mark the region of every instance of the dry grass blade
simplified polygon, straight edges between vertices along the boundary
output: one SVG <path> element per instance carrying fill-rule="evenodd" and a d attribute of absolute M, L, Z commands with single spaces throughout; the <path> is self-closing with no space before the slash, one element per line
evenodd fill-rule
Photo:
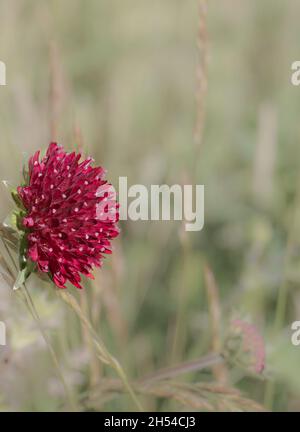
<path fill-rule="evenodd" d="M 189 384 L 172 381 L 163 381 L 159 382 L 154 382 L 147 386 L 142 385 L 138 383 L 133 383 L 136 392 L 145 396 L 150 396 L 167 400 L 172 400 L 178 403 L 181 408 L 186 408 L 195 410 L 212 411 L 266 411 L 263 406 L 245 397 L 237 390 L 230 387 L 222 386 L 218 384 L 196 383 Z M 122 384 L 119 380 L 103 379 L 82 401 L 85 405 L 90 407 L 102 405 L 110 401 L 123 392 Z"/>
<path fill-rule="evenodd" d="M 223 363 L 223 359 L 220 355 L 216 353 L 212 353 L 205 356 L 197 360 L 186 362 L 174 367 L 167 368 L 160 370 L 149 376 L 144 378 L 141 382 L 146 385 L 156 381 L 172 378 L 179 375 L 212 367 L 217 364 Z"/>
<path fill-rule="evenodd" d="M 196 154 L 198 156 L 202 145 L 203 133 L 205 117 L 205 105 L 204 103 L 207 91 L 207 46 L 208 42 L 207 23 L 207 0 L 199 0 L 199 22 L 197 44 L 199 55 L 199 59 L 197 71 L 197 91 L 196 96 L 197 108 L 196 121 L 194 135 Z"/>
<path fill-rule="evenodd" d="M 219 292 L 215 277 L 208 263 L 204 263 L 204 272 L 205 286 L 207 294 L 208 300 L 209 312 L 211 325 L 212 339 L 212 348 L 213 352 L 217 353 L 221 352 L 222 348 L 221 331 L 221 310 L 220 303 Z M 224 383 L 228 381 L 228 377 L 227 370 L 225 364 L 221 364 L 213 367 L 213 372 L 217 381 Z"/>
<path fill-rule="evenodd" d="M 3 240 L 8 243 L 12 250 L 13 250 L 16 252 L 18 248 L 18 240 L 13 229 L 2 224 L 0 224 L 0 235 Z"/>
<path fill-rule="evenodd" d="M 123 369 L 119 363 L 117 359 L 112 356 L 105 346 L 102 340 L 94 329 L 92 325 L 88 319 L 82 311 L 80 306 L 74 297 L 69 293 L 61 290 L 57 290 L 58 295 L 71 307 L 78 316 L 83 325 L 87 328 L 91 335 L 94 343 L 97 350 L 97 355 L 100 360 L 105 364 L 109 365 L 115 370 L 128 393 L 139 410 L 143 412 L 143 409 L 135 394 L 135 393 Z"/>

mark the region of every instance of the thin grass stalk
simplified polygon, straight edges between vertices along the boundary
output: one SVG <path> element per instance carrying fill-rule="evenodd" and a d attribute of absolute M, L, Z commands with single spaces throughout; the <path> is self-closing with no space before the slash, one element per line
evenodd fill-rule
<path fill-rule="evenodd" d="M 32 298 L 25 284 L 23 286 L 23 291 L 26 307 L 27 305 L 28 309 L 36 323 L 40 331 L 49 351 L 57 371 L 57 374 L 62 384 L 71 410 L 73 411 L 77 411 L 77 407 L 73 393 L 67 384 L 60 366 L 59 361 L 46 332 L 44 331 L 42 323 Z"/>
<path fill-rule="evenodd" d="M 130 383 L 129 382 L 128 378 L 118 360 L 112 356 L 105 346 L 105 345 L 100 337 L 94 329 L 88 318 L 86 317 L 76 299 L 69 293 L 61 290 L 57 290 L 58 295 L 70 306 L 77 315 L 82 323 L 87 328 L 91 335 L 97 351 L 98 358 L 104 363 L 110 366 L 115 370 L 122 382 L 124 387 L 127 391 L 139 411 L 143 411 L 143 408 L 138 399 Z"/>
<path fill-rule="evenodd" d="M 279 332 L 282 327 L 284 323 L 286 312 L 288 296 L 288 268 L 290 259 L 294 245 L 294 233 L 296 224 L 298 217 L 300 198 L 300 177 L 298 180 L 298 188 L 296 196 L 294 208 L 292 212 L 290 227 L 288 234 L 287 244 L 284 258 L 283 271 L 282 282 L 280 286 L 278 291 L 276 308 L 275 313 L 275 318 L 273 328 L 273 334 L 275 335 Z M 264 403 L 268 409 L 272 410 L 273 408 L 276 390 L 276 385 L 275 381 L 269 381 L 266 386 Z"/>
<path fill-rule="evenodd" d="M 210 266 L 207 262 L 204 262 L 204 267 L 203 269 L 204 273 L 205 287 L 207 295 L 208 301 L 208 306 L 210 319 L 210 323 L 212 335 L 212 344 L 211 342 L 212 351 L 215 353 L 221 352 L 222 348 L 221 325 L 222 319 L 221 314 L 220 297 L 219 292 L 219 288 L 216 281 L 215 276 Z M 228 382 L 228 372 L 224 364 L 219 364 L 213 367 L 213 373 L 217 381 L 223 384 Z"/>
<path fill-rule="evenodd" d="M 196 360 L 185 362 L 175 366 L 169 368 L 161 369 L 150 375 L 140 380 L 139 379 L 139 383 L 147 386 L 148 385 L 156 381 L 158 381 L 173 378 L 183 374 L 198 371 L 209 368 L 212 368 L 217 365 L 224 364 L 224 359 L 222 355 L 214 352 L 206 355 Z"/>
<path fill-rule="evenodd" d="M 182 231 L 180 237 L 182 249 L 182 263 L 181 282 L 179 287 L 177 296 L 178 298 L 178 303 L 176 313 L 174 334 L 173 338 L 171 356 L 171 363 L 175 362 L 180 361 L 182 356 L 186 340 L 186 315 L 188 296 L 188 290 L 186 289 L 188 282 L 188 266 L 190 250 L 190 245 L 188 237 L 181 226 Z"/>
<path fill-rule="evenodd" d="M 198 65 L 196 73 L 197 84 L 196 93 L 196 119 L 194 133 L 194 150 L 193 160 L 194 166 L 193 173 L 196 175 L 197 162 L 202 148 L 203 140 L 203 134 L 205 118 L 205 100 L 207 92 L 207 50 L 208 41 L 207 22 L 207 0 L 199 0 L 199 19 L 197 40 L 198 60 Z"/>
<path fill-rule="evenodd" d="M 90 385 L 93 386 L 95 382 L 97 382 L 99 378 L 99 363 L 96 358 L 95 349 L 91 335 L 86 326 L 81 323 L 83 339 L 88 348 L 90 354 L 89 373 Z M 80 305 L 83 312 L 86 316 L 89 316 L 89 312 L 87 295 L 87 291 L 80 291 Z"/>

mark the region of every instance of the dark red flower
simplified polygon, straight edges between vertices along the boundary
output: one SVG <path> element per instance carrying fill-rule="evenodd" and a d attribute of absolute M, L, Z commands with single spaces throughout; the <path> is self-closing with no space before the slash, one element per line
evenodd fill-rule
<path fill-rule="evenodd" d="M 113 188 L 104 179 L 105 172 L 103 168 L 91 166 L 93 160 L 89 158 L 80 162 L 81 155 L 74 153 L 66 153 L 63 148 L 55 143 L 51 143 L 44 158 L 40 158 L 39 150 L 29 161 L 29 169 L 26 175 L 27 179 L 24 185 L 17 189 L 23 209 L 21 224 L 26 242 L 24 259 L 36 263 L 36 267 L 40 272 L 47 273 L 59 288 L 64 288 L 67 280 L 78 288 L 82 288 L 80 274 L 93 278 L 91 271 L 94 266 L 101 266 L 103 254 L 111 254 L 111 239 L 115 238 L 119 232 L 117 225 L 119 216 L 117 203 Z"/>

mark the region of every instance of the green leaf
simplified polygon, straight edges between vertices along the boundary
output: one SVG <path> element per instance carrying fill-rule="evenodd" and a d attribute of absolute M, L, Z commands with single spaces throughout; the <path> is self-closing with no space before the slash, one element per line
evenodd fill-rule
<path fill-rule="evenodd" d="M 2 180 L 1 184 L 2 182 L 2 184 L 5 188 L 7 190 L 11 191 L 13 188 L 12 184 L 8 181 L 6 180 Z"/>
<path fill-rule="evenodd" d="M 26 260 L 28 261 L 24 261 L 23 265 L 24 267 L 19 272 L 13 288 L 15 290 L 19 289 L 26 281 L 29 277 L 36 269 L 36 263 L 35 263 L 30 260 Z"/>
<path fill-rule="evenodd" d="M 16 230 L 4 224 L 0 224 L 0 237 L 6 242 L 8 246 L 16 252 L 18 251 L 19 241 L 17 236 L 16 235 Z"/>
<path fill-rule="evenodd" d="M 3 226 L 8 229 L 15 232 L 16 230 L 17 232 L 17 216 L 15 212 L 11 212 L 5 219 L 3 223 Z"/>
<path fill-rule="evenodd" d="M 25 268 L 19 272 L 17 278 L 13 287 L 13 290 L 16 290 L 20 288 L 25 282 L 28 276 L 27 273 L 27 269 Z"/>
<path fill-rule="evenodd" d="M 20 238 L 19 253 L 19 265 L 21 270 L 27 268 L 28 263 L 27 260 L 27 250 L 28 244 L 26 235 L 24 235 Z"/>

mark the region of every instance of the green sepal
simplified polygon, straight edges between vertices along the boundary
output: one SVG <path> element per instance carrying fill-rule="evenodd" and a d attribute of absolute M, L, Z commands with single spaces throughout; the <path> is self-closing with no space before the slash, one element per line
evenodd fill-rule
<path fill-rule="evenodd" d="M 18 210 L 14 210 L 7 216 L 3 223 L 5 227 L 9 228 L 15 232 L 24 232 L 26 229 L 23 224 L 22 221 L 23 219 L 26 215 L 25 211 Z"/>
<path fill-rule="evenodd" d="M 26 210 L 20 197 L 16 189 L 15 189 L 11 191 L 11 195 L 18 208 L 24 211 Z"/>
<path fill-rule="evenodd" d="M 20 239 L 19 250 L 19 266 L 21 270 L 22 270 L 27 267 L 27 249 L 28 245 L 27 236 L 24 234 L 23 234 Z"/>
<path fill-rule="evenodd" d="M 23 224 L 23 219 L 26 215 L 26 212 L 24 211 L 17 211 L 15 212 L 16 220 L 16 226 L 19 231 L 25 231 L 26 229 Z"/>
<path fill-rule="evenodd" d="M 32 273 L 35 271 L 36 264 L 31 261 L 28 261 L 26 267 L 19 271 L 17 278 L 14 284 L 13 290 L 17 290 L 18 289 L 24 284 L 31 274 Z"/>
<path fill-rule="evenodd" d="M 19 272 L 13 288 L 15 290 L 19 289 L 26 281 L 32 273 L 36 271 L 36 263 L 27 258 L 26 253 L 26 251 L 27 241 L 25 236 L 24 235 L 20 242 L 20 253 L 19 260 L 20 270 Z"/>
<path fill-rule="evenodd" d="M 26 268 L 23 268 L 25 269 L 19 271 L 18 275 L 13 287 L 13 290 L 16 290 L 20 288 L 25 282 L 27 278 L 26 276 L 27 274 Z"/>

